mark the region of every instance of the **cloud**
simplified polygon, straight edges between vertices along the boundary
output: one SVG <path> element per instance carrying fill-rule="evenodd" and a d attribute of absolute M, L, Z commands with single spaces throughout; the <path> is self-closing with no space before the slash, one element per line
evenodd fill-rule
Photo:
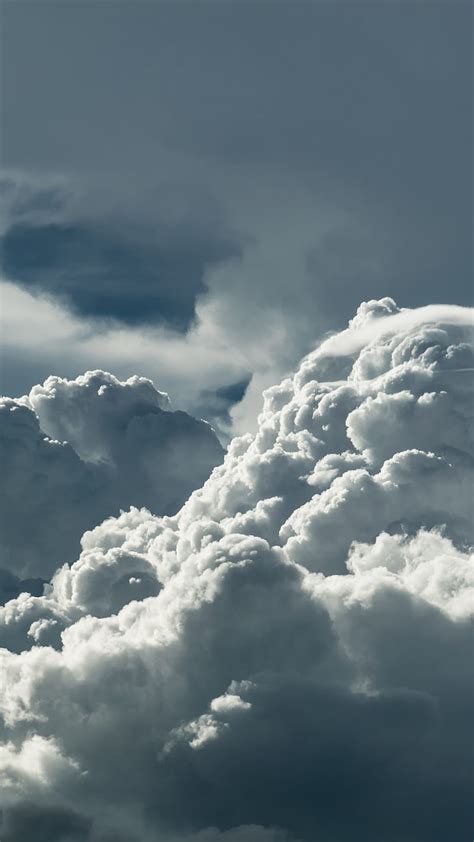
<path fill-rule="evenodd" d="M 225 327 L 208 320 L 200 321 L 196 327 L 184 335 L 156 326 L 141 327 L 106 325 L 97 330 L 87 322 L 74 316 L 55 302 L 42 296 L 35 296 L 4 280 L 0 285 L 2 309 L 2 351 L 0 359 L 0 372 L 3 393 L 17 396 L 30 391 L 34 383 L 42 382 L 53 371 L 68 379 L 73 379 L 88 369 L 96 369 L 98 364 L 117 373 L 123 381 L 140 371 L 172 393 L 177 405 L 191 414 L 203 416 L 217 426 L 224 439 L 229 433 L 223 406 L 230 407 L 230 401 L 223 401 L 218 390 L 248 379 L 253 363 L 238 346 L 225 339 Z M 202 395 L 216 392 L 205 405 Z M 59 359 L 57 350 L 59 346 L 62 350 Z"/>
<path fill-rule="evenodd" d="M 467 736 L 472 718 L 472 514 L 468 490 L 472 483 L 472 443 L 467 435 L 472 414 L 471 312 L 439 308 L 399 313 L 394 301 L 384 299 L 363 305 L 345 333 L 329 338 L 304 360 L 295 374 L 267 391 L 256 434 L 233 439 L 224 461 L 175 514 L 160 517 L 134 507 L 84 533 L 80 558 L 58 570 L 42 597 L 17 596 L 2 608 L 0 630 L 8 644 L 1 651 L 2 768 L 6 787 L 5 823 L 11 837 L 20 826 L 24 841 L 35 838 L 35 823 L 52 842 L 68 839 L 138 842 L 254 842 L 379 842 L 443 842 L 446 838 L 469 839 L 472 756 Z M 76 445 L 94 456 L 112 453 L 101 442 L 99 419 L 110 423 L 95 390 L 91 389 L 91 439 Z M 60 424 L 71 422 L 63 402 L 79 388 L 53 382 L 37 395 L 39 413 L 58 400 Z M 130 392 L 117 387 L 125 416 Z M 420 425 L 426 427 L 426 443 L 420 439 Z"/>
<path fill-rule="evenodd" d="M 0 403 L 1 430 L 0 439 L 3 471 L 2 494 L 2 566 L 18 577 L 50 577 L 61 562 L 73 560 L 78 552 L 81 535 L 106 517 L 132 505 L 150 507 L 157 512 L 172 514 L 207 477 L 214 466 L 223 459 L 223 451 L 211 427 L 181 411 L 172 412 L 167 394 L 157 391 L 149 379 L 133 377 L 124 382 L 102 371 L 94 371 L 72 380 L 51 377 L 33 388 L 28 396 L 18 400 L 2 399 Z M 6 589 L 23 586 L 6 581 Z"/>
<path fill-rule="evenodd" d="M 248 376 L 243 379 L 215 389 L 205 389 L 200 393 L 199 402 L 193 407 L 196 414 L 207 419 L 214 426 L 223 440 L 227 440 L 231 437 L 233 422 L 232 414 L 235 407 L 243 401 L 252 380 L 252 376 Z"/>
<path fill-rule="evenodd" d="M 13 173 L 3 179 L 10 182 L 6 230 L 25 231 L 26 235 L 65 244 L 64 250 L 52 248 L 58 260 L 56 269 L 38 270 L 43 258 L 22 247 L 20 257 L 33 263 L 31 282 L 5 260 L 4 275 L 16 283 L 3 286 L 2 375 L 4 393 L 18 395 L 53 372 L 70 379 L 87 369 L 106 368 L 124 380 L 139 370 L 173 394 L 176 404 L 192 414 L 205 415 L 227 442 L 230 424 L 218 391 L 249 379 L 245 395 L 229 409 L 233 433 L 255 429 L 255 417 L 260 410 L 262 390 L 281 379 L 327 330 L 338 330 L 347 322 L 357 301 L 393 289 L 403 305 L 416 306 L 430 300 L 445 301 L 447 272 L 453 279 L 450 301 L 470 302 L 470 286 L 465 283 L 465 270 L 444 266 L 441 254 L 453 252 L 438 229 L 423 238 L 404 211 L 405 231 L 379 203 L 375 207 L 359 196 L 355 212 L 347 201 L 338 201 L 335 195 L 302 195 L 294 184 L 282 187 L 277 176 L 267 176 L 257 190 L 253 181 L 244 201 L 241 180 L 216 184 L 211 178 L 195 179 L 189 173 L 172 182 L 150 177 L 145 184 L 131 186 L 123 174 L 114 178 L 41 176 Z M 167 281 L 151 277 L 162 265 L 163 249 L 177 265 L 169 300 L 158 303 Z M 91 310 L 71 307 L 72 296 L 89 300 Z M 438 253 L 426 248 L 418 255 L 420 241 L 438 244 Z M 228 258 L 210 258 L 228 244 Z M 80 243 L 75 258 L 67 243 Z M 129 321 L 119 310 L 126 305 Z M 43 342 L 32 341 L 39 334 Z"/>
<path fill-rule="evenodd" d="M 7 218 L 2 235 L 3 270 L 10 279 L 34 294 L 42 293 L 54 298 L 81 316 L 113 320 L 128 324 L 161 323 L 179 332 L 186 332 L 196 318 L 196 298 L 206 291 L 205 275 L 209 267 L 242 256 L 243 239 L 226 227 L 222 214 L 206 196 L 180 195 L 179 191 L 162 188 L 165 195 L 156 199 L 153 226 L 141 227 L 126 221 L 117 214 L 103 214 L 98 221 L 93 214 L 86 215 L 77 206 L 77 199 L 47 182 L 40 186 L 15 181 L 14 175 L 4 178 L 0 186 L 6 195 Z"/>
<path fill-rule="evenodd" d="M 8 46 L 5 61 L 5 163 L 34 184 L 29 196 L 20 189 L 12 222 L 19 238 L 52 240 L 57 253 L 63 248 L 61 270 L 29 269 L 24 288 L 36 293 L 21 299 L 36 319 L 40 287 L 76 305 L 71 344 L 59 354 L 56 327 L 33 349 L 15 337 L 2 354 L 10 394 L 22 393 L 52 372 L 71 378 L 88 369 L 107 368 L 123 379 L 138 371 L 163 385 L 188 412 L 203 404 L 202 392 L 215 390 L 253 375 L 247 393 L 233 416 L 235 433 L 248 430 L 260 406 L 261 390 L 281 379 L 328 329 L 339 330 L 360 300 L 392 292 L 403 306 L 417 307 L 430 301 L 472 304 L 471 167 L 470 9 L 467 4 L 377 4 L 347 4 L 300 4 L 297 13 L 285 5 L 201 3 L 195 10 L 186 4 L 138 4 L 66 6 L 61 15 L 49 4 L 11 4 L 5 14 Z M 146 339 L 123 320 L 123 304 L 135 324 L 147 325 Z M 122 332 L 102 323 L 109 310 L 119 317 Z M 159 332 L 150 330 L 163 309 Z M 179 279 L 179 287 L 169 290 L 169 279 Z M 86 309 L 101 316 L 76 317 Z M 88 333 L 91 320 L 101 337 Z"/>

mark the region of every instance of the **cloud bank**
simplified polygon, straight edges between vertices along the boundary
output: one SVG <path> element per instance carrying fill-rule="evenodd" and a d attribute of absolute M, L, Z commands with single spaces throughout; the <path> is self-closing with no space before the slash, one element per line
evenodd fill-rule
<path fill-rule="evenodd" d="M 472 313 L 455 307 L 401 312 L 390 298 L 363 304 L 345 332 L 330 338 L 304 360 L 294 376 L 267 391 L 257 433 L 234 439 L 223 462 L 175 515 L 159 517 L 137 506 L 85 533 L 78 561 L 59 568 L 43 596 L 23 594 L 1 608 L 1 771 L 4 796 L 3 839 L 97 842 L 376 842 L 440 842 L 471 839 L 470 788 L 473 768 L 469 739 L 472 705 L 470 616 L 472 612 L 472 338 Z M 51 382 L 29 397 L 51 435 L 68 435 L 83 459 L 112 458 L 116 440 L 107 414 L 80 400 L 90 426 L 75 432 L 67 406 L 80 386 Z M 118 400 L 129 405 L 122 383 Z"/>

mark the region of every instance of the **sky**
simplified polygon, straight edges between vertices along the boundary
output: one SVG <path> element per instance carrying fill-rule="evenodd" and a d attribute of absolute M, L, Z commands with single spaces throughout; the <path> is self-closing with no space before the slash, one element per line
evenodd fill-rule
<path fill-rule="evenodd" d="M 474 526 L 472 203 L 472 6 L 456 0 L 297 0 L 1 0 L 0 445 L 0 837 L 9 842 L 472 842 Z"/>
<path fill-rule="evenodd" d="M 4 316 L 2 362 L 3 393 L 20 396 L 51 373 L 73 378 L 87 369 L 106 368 L 120 378 L 140 372 L 171 394 L 179 408 L 198 413 L 207 403 L 207 418 L 224 431 L 254 429 L 263 388 L 291 369 L 326 331 L 342 328 L 361 300 L 390 294 L 404 307 L 434 302 L 471 304 L 472 239 L 471 234 L 472 139 L 471 6 L 456 2 L 185 2 L 64 2 L 3 2 L 2 124 Z M 246 385 L 245 397 L 234 407 L 235 385 Z"/>

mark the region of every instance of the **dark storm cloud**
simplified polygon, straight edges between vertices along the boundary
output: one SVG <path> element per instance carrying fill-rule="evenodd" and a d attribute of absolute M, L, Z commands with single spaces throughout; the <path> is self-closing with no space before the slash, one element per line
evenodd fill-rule
<path fill-rule="evenodd" d="M 81 315 L 114 319 L 130 324 L 149 322 L 165 324 L 178 331 L 186 331 L 194 321 L 196 297 L 205 291 L 205 273 L 211 266 L 241 255 L 241 244 L 237 237 L 217 222 L 204 218 L 207 210 L 203 202 L 201 219 L 193 219 L 188 209 L 187 217 L 163 220 L 156 230 L 134 236 L 133 227 L 103 217 L 97 220 L 72 218 L 66 202 L 51 188 L 44 187 L 23 196 L 20 190 L 11 206 L 10 221 L 1 239 L 3 270 L 8 278 L 31 291 L 45 293 L 58 299 Z"/>

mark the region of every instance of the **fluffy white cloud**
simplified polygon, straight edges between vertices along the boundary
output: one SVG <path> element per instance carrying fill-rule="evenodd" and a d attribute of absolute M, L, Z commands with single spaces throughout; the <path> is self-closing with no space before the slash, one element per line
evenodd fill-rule
<path fill-rule="evenodd" d="M 106 517 L 132 505 L 151 507 L 157 513 L 174 512 L 223 458 L 223 451 L 211 427 L 181 411 L 172 412 L 167 394 L 156 390 L 150 380 L 134 376 L 123 382 L 102 371 L 93 371 L 72 380 L 50 377 L 42 385 L 34 386 L 29 395 L 18 400 L 0 399 L 0 443 L 2 468 L 1 515 L 1 565 L 18 577 L 33 576 L 49 578 L 61 562 L 73 560 L 77 554 L 81 535 Z"/>
<path fill-rule="evenodd" d="M 115 377 L 96 370 L 70 381 L 57 377 L 49 377 L 43 385 L 34 386 L 29 395 L 29 403 L 39 419 L 41 428 L 48 437 L 68 441 L 84 461 L 115 461 L 119 456 L 116 438 L 128 425 L 131 420 L 161 410 L 171 410 L 168 395 L 155 389 L 151 381 L 135 376 L 124 382 L 118 381 Z"/>
<path fill-rule="evenodd" d="M 257 434 L 234 439 L 224 461 L 176 514 L 158 517 L 138 506 L 84 533 L 79 560 L 58 570 L 43 597 L 22 595 L 6 604 L 0 617 L 3 763 L 7 783 L 6 838 L 138 842 L 287 842 L 401 842 L 445 842 L 446 838 L 469 839 L 472 757 L 467 737 L 472 717 L 472 504 L 472 409 L 471 314 L 454 307 L 399 312 L 391 298 L 363 305 L 345 333 L 330 338 L 304 360 L 295 375 L 267 391 Z M 81 431 L 83 457 L 114 458 L 114 433 L 100 438 L 110 424 L 93 389 L 90 440 Z M 39 415 L 69 396 L 55 383 L 37 396 Z M 61 426 L 73 440 L 72 416 L 63 407 Z"/>

